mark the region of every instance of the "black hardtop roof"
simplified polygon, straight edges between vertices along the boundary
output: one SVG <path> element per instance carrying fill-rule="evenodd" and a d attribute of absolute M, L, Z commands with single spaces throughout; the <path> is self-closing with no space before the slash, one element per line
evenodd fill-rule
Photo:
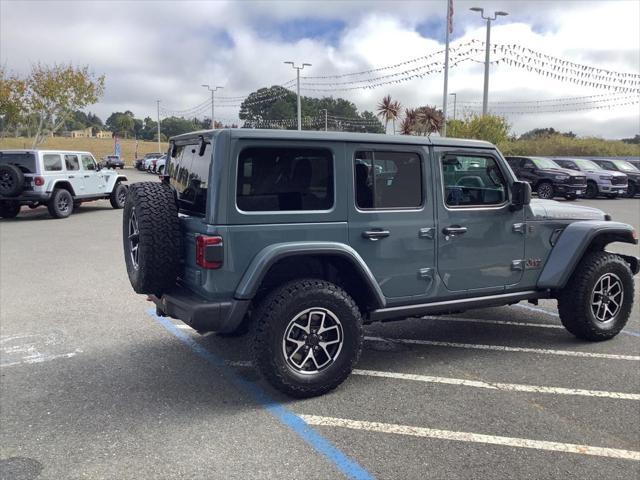
<path fill-rule="evenodd" d="M 286 140 L 333 141 L 364 143 L 375 143 L 417 145 L 452 146 L 483 148 L 495 148 L 493 144 L 485 141 L 453 138 L 445 138 L 438 136 L 429 137 L 425 136 L 395 135 L 344 132 L 307 131 L 266 129 L 249 129 L 239 128 L 235 129 L 201 130 L 180 135 L 171 138 L 171 140 L 179 142 L 201 136 L 208 138 L 219 135 L 224 132 L 229 132 L 230 138 L 240 138 Z"/>

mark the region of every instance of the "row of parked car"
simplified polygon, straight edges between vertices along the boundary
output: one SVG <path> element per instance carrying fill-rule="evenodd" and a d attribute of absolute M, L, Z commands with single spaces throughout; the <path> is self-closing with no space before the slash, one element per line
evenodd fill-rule
<path fill-rule="evenodd" d="M 134 160 L 134 167 L 141 171 L 145 171 L 151 173 L 163 174 L 166 166 L 167 155 L 162 153 L 148 153 L 142 158 Z"/>
<path fill-rule="evenodd" d="M 507 160 L 518 179 L 530 183 L 533 191 L 537 193 L 539 198 L 550 199 L 557 197 L 563 197 L 568 200 L 573 200 L 580 197 L 591 199 L 601 196 L 609 198 L 615 198 L 621 196 L 632 198 L 640 194 L 640 169 L 629 161 L 617 159 L 552 158 L 542 157 L 509 156 Z"/>

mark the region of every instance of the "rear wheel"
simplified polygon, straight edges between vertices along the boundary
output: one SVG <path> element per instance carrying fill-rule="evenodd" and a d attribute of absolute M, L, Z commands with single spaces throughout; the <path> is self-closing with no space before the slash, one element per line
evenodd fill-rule
<path fill-rule="evenodd" d="M 0 217 L 9 219 L 17 217 L 21 209 L 20 203 L 15 201 L 0 201 Z"/>
<path fill-rule="evenodd" d="M 616 336 L 625 326 L 630 315 L 634 296 L 633 276 L 627 263 L 619 256 L 605 252 L 593 252 L 585 256 L 565 287 L 558 296 L 558 306 L 561 322 L 569 332 L 579 338 L 591 341 L 607 340 Z"/>
<path fill-rule="evenodd" d="M 548 182 L 543 182 L 538 185 L 537 192 L 539 198 L 544 199 L 552 199 L 554 196 L 554 188 L 552 184 Z"/>
<path fill-rule="evenodd" d="M 587 181 L 587 186 L 585 192 L 585 198 L 589 199 L 593 199 L 597 197 L 598 193 L 598 188 L 596 183 L 592 181 Z"/>
<path fill-rule="evenodd" d="M 110 195 L 110 200 L 111 206 L 115 209 L 119 209 L 124 208 L 127 196 L 127 188 L 123 183 L 118 182 L 114 187 Z"/>
<path fill-rule="evenodd" d="M 355 302 L 344 290 L 332 283 L 317 279 L 293 280 L 276 289 L 263 300 L 256 311 L 254 323 L 253 356 L 256 365 L 264 376 L 274 387 L 287 394 L 296 397 L 310 397 L 323 394 L 337 387 L 348 377 L 360 356 L 363 340 L 362 316 Z"/>
<path fill-rule="evenodd" d="M 178 211 L 173 192 L 168 185 L 157 182 L 144 182 L 131 185 L 128 189 L 123 216 L 123 247 L 128 276 L 135 291 L 139 293 L 159 295 L 173 288 L 180 269 L 181 249 L 181 241 Z"/>
<path fill-rule="evenodd" d="M 74 201 L 70 192 L 65 189 L 55 189 L 47 205 L 49 213 L 52 217 L 60 219 L 69 217 L 73 211 Z"/>

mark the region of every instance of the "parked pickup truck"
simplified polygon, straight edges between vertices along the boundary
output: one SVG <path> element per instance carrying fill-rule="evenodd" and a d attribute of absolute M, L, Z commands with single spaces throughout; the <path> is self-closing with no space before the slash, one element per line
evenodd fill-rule
<path fill-rule="evenodd" d="M 562 168 L 558 164 L 547 158 L 541 157 L 505 157 L 519 180 L 528 182 L 532 187 L 533 191 L 537 192 L 539 198 L 546 199 L 551 199 L 557 196 L 561 196 L 568 200 L 573 200 L 584 195 L 586 191 L 587 184 L 585 175 L 569 169 Z"/>
<path fill-rule="evenodd" d="M 584 159 L 576 159 L 558 158 L 553 160 L 561 167 L 584 173 L 587 177 L 587 187 L 585 197 L 591 199 L 596 198 L 599 194 L 610 198 L 626 195 L 628 187 L 628 177 L 623 173 L 615 171 L 608 171 L 603 168 L 592 160 Z"/>
<path fill-rule="evenodd" d="M 305 397 L 326 393 L 343 382 L 357 363 L 363 344 L 363 324 L 556 298 L 560 319 L 566 329 L 581 340 L 598 341 L 615 337 L 627 323 L 634 303 L 634 275 L 640 270 L 638 257 L 607 252 L 607 245 L 613 242 L 639 243 L 634 229 L 597 209 L 531 198 L 530 184 L 516 179 L 501 153 L 491 143 L 447 138 L 243 129 L 194 132 L 172 138 L 163 181 L 137 183 L 130 186 L 123 216 L 123 252 L 129 279 L 136 292 L 149 295 L 159 315 L 180 319 L 200 332 L 211 331 L 239 335 L 249 330 L 255 365 L 275 387 L 292 396 Z"/>

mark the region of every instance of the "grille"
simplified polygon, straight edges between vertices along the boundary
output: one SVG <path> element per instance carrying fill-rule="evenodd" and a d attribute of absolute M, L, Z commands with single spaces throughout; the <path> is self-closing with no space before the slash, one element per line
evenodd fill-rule
<path fill-rule="evenodd" d="M 570 184 L 577 185 L 582 185 L 586 184 L 586 177 L 582 176 L 572 176 L 570 179 Z"/>
<path fill-rule="evenodd" d="M 626 177 L 621 177 L 614 176 L 611 181 L 612 185 L 625 185 L 627 184 L 627 180 Z"/>

